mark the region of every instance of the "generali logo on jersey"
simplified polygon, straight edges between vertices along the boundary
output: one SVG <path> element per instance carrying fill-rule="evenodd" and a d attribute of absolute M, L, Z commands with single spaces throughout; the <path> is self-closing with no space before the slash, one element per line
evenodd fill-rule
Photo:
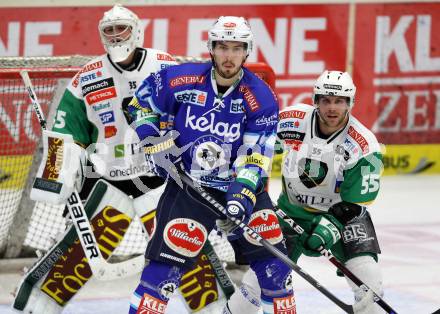
<path fill-rule="evenodd" d="M 203 76 L 192 75 L 188 75 L 186 76 L 180 76 L 173 79 L 169 83 L 171 87 L 175 87 L 184 85 L 189 84 L 201 84 L 205 82 L 205 77 Z"/>
<path fill-rule="evenodd" d="M 243 93 L 243 96 L 245 99 L 252 112 L 253 112 L 257 111 L 260 107 L 260 105 L 255 96 L 247 86 L 242 85 L 239 89 L 240 92 Z"/>
<path fill-rule="evenodd" d="M 201 224 L 194 220 L 186 218 L 178 218 L 170 221 L 166 226 L 164 232 L 164 241 L 170 248 L 179 254 L 191 257 L 197 256 L 202 248 L 207 238 L 207 229 Z"/>
<path fill-rule="evenodd" d="M 276 215 L 273 211 L 268 209 L 264 209 L 253 213 L 249 222 L 249 226 L 272 244 L 276 244 L 282 241 L 283 235 Z M 252 243 L 252 244 L 261 246 L 262 245 L 248 234 L 244 232 L 244 236 L 248 242 Z"/>
<path fill-rule="evenodd" d="M 305 113 L 304 111 L 294 110 L 290 110 L 288 111 L 284 111 L 279 114 L 280 121 L 282 119 L 294 118 L 299 119 L 304 119 L 305 115 Z"/>
<path fill-rule="evenodd" d="M 358 132 L 351 126 L 350 126 L 348 130 L 348 135 L 349 135 L 358 143 L 361 148 L 363 153 L 365 154 L 369 152 L 369 146 L 367 140 Z"/>
<path fill-rule="evenodd" d="M 158 53 L 157 56 L 157 60 L 166 61 L 175 61 L 175 60 L 171 55 Z"/>
<path fill-rule="evenodd" d="M 72 84 L 75 87 L 77 87 L 79 83 L 79 78 L 82 73 L 84 73 L 101 68 L 102 68 L 102 61 L 97 61 L 97 62 L 90 64 L 87 65 L 76 74 Z"/>

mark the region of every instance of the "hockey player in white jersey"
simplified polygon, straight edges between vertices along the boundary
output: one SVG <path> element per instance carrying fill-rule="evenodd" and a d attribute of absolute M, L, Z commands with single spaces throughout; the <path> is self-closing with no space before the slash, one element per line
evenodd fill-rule
<path fill-rule="evenodd" d="M 380 250 L 373 224 L 367 206 L 372 203 L 378 194 L 380 185 L 379 181 L 382 170 L 382 156 L 380 146 L 374 134 L 350 113 L 355 103 L 356 88 L 349 74 L 345 72 L 333 71 L 325 71 L 314 84 L 313 105 L 297 104 L 286 108 L 280 112 L 277 133 L 280 149 L 286 154 L 282 164 L 282 192 L 278 200 L 278 206 L 306 230 L 301 236 L 297 235 L 288 224 L 280 219 L 291 259 L 296 262 L 302 254 L 309 256 L 321 256 L 317 249 L 323 247 L 330 250 L 346 267 L 379 295 L 383 295 L 382 275 L 377 262 Z M 258 310 L 255 300 L 259 294 L 258 283 L 252 271 L 245 274 L 242 287 L 231 298 L 229 305 L 233 313 L 252 313 Z M 367 294 L 348 279 L 346 280 L 354 293 L 355 302 L 362 305 L 355 308 L 357 313 L 368 314 L 384 313 L 373 301 L 371 292 Z M 246 308 L 243 307 L 244 299 L 249 300 Z"/>
<path fill-rule="evenodd" d="M 137 15 L 120 5 L 116 5 L 104 14 L 98 27 L 103 46 L 107 53 L 88 62 L 70 82 L 57 109 L 52 130 L 42 132 L 46 153 L 39 171 L 31 195 L 32 199 L 59 204 L 65 203 L 75 187 L 80 191 L 81 198 L 87 201 L 85 208 L 93 217 L 91 221 L 100 250 L 104 258 L 108 258 L 121 241 L 135 215 L 141 219 L 141 224 L 147 237 L 152 233 L 157 202 L 164 186 L 164 180 L 156 175 L 146 160 L 142 149 L 138 147 L 139 137 L 129 126 L 124 112 L 136 89 L 145 77 L 176 63 L 171 55 L 159 50 L 143 48 L 144 30 Z M 75 239 L 76 235 L 71 228 L 56 245 L 56 249 L 48 252 L 25 276 L 18 289 L 13 308 L 24 313 L 45 314 L 60 313 L 63 308 L 91 277 L 92 273 L 81 245 Z M 85 168 L 86 154 L 89 161 Z M 62 158 L 68 158 L 69 162 L 63 162 Z M 48 189 L 51 185 L 60 189 Z M 86 167 L 90 171 L 82 173 Z M 96 189 L 99 184 L 103 189 Z"/>

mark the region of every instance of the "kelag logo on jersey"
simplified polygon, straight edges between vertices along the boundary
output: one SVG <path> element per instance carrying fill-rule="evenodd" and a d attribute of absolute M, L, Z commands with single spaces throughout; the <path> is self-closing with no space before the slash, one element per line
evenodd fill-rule
<path fill-rule="evenodd" d="M 177 102 L 187 103 L 200 106 L 204 106 L 207 98 L 207 93 L 199 90 L 186 90 L 174 93 L 175 98 Z"/>
<path fill-rule="evenodd" d="M 109 111 L 99 114 L 99 116 L 101 120 L 102 123 L 105 124 L 116 121 L 115 120 L 114 118 L 114 114 L 113 111 Z"/>

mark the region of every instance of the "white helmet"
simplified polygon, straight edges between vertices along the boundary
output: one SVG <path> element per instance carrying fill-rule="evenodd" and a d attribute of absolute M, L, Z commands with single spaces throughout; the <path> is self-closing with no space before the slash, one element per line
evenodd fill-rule
<path fill-rule="evenodd" d="M 354 99 L 356 88 L 350 75 L 346 72 L 334 71 L 330 71 L 326 70 L 320 76 L 315 83 L 314 88 L 313 97 L 313 101 L 315 105 L 317 104 L 319 99 L 319 95 L 340 96 L 349 98 L 349 107 L 352 108 L 354 104 Z"/>
<path fill-rule="evenodd" d="M 253 35 L 249 25 L 247 21 L 243 17 L 229 16 L 221 16 L 214 24 L 212 28 L 208 33 L 208 48 L 211 54 L 213 53 L 214 45 L 213 43 L 216 41 L 233 41 L 246 43 L 247 47 L 247 55 L 249 55 L 252 50 L 253 42 Z"/>
<path fill-rule="evenodd" d="M 136 47 L 142 47 L 144 39 L 144 31 L 139 19 L 133 12 L 119 4 L 115 4 L 113 8 L 104 13 L 104 17 L 100 20 L 98 28 L 100 33 L 101 40 L 104 46 L 104 48 L 114 62 L 120 62 L 125 60 Z M 131 36 L 125 40 L 119 36 L 123 33 L 111 35 L 104 34 L 104 29 L 110 27 L 121 26 L 121 25 L 131 29 Z"/>

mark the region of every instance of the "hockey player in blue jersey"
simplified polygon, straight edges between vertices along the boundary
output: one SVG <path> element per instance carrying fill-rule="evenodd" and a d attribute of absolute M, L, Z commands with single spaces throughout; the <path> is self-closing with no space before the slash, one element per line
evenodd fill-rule
<path fill-rule="evenodd" d="M 267 177 L 274 148 L 278 109 L 276 97 L 268 85 L 242 65 L 252 49 L 253 35 L 245 18 L 228 16 L 218 19 L 208 34 L 208 48 L 213 61 L 205 63 L 196 63 L 173 66 L 150 76 L 143 82 L 129 106 L 129 111 L 133 121 L 132 126 L 143 141 L 148 158 L 154 158 L 158 173 L 164 174 L 169 169 L 173 155 L 180 158 L 186 172 L 196 180 L 212 195 L 226 207 L 229 216 L 238 218 L 250 225 L 280 250 L 285 252 L 282 233 L 268 195 L 263 186 L 262 180 Z M 289 268 L 246 234 L 242 234 L 230 220 L 212 210 L 210 204 L 187 186 L 179 184 L 170 178 L 157 208 L 157 226 L 153 237 L 146 250 L 147 264 L 132 298 L 129 313 L 164 313 L 170 294 L 179 286 L 182 273 L 193 265 L 210 232 L 216 225 L 227 233 L 236 253 L 237 262 L 248 263 L 257 275 L 261 290 L 262 307 L 265 313 L 296 313 Z M 247 313 L 246 304 L 237 304 L 231 299 L 224 309 L 224 313 Z M 245 303 L 261 302 L 256 298 Z M 172 151 L 165 158 L 163 153 Z"/>

